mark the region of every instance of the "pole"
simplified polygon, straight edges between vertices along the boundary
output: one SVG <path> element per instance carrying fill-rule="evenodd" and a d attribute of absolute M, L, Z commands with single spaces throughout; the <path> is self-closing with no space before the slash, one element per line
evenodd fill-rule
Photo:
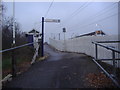
<path fill-rule="evenodd" d="M 112 51 L 112 55 L 113 63 L 113 73 L 116 78 L 116 62 L 115 57 L 115 53 L 116 52 Z"/>
<path fill-rule="evenodd" d="M 41 50 L 41 57 L 45 56 L 44 55 L 44 17 L 42 17 L 42 37 Z"/>
<path fill-rule="evenodd" d="M 54 40 L 55 38 L 55 32 L 54 34 Z"/>
<path fill-rule="evenodd" d="M 59 41 L 60 39 L 60 32 L 59 34 Z"/>
<path fill-rule="evenodd" d="M 96 43 L 95 46 L 95 59 L 98 60 L 98 48 Z"/>
<path fill-rule="evenodd" d="M 13 0 L 13 40 L 12 47 L 15 47 L 15 2 Z M 16 67 L 15 54 L 14 56 L 15 52 L 16 51 L 12 50 L 12 77 L 15 77 L 16 75 Z"/>
<path fill-rule="evenodd" d="M 66 51 L 66 47 L 65 36 L 65 31 L 64 33 L 64 51 Z"/>
<path fill-rule="evenodd" d="M 65 31 L 64 33 L 64 42 L 65 40 Z"/>
<path fill-rule="evenodd" d="M 16 66 L 15 55 L 14 56 L 15 52 L 16 51 L 12 50 L 12 77 L 16 77 Z M 12 47 L 14 47 L 15 44 L 14 43 Z"/>
<path fill-rule="evenodd" d="M 66 51 L 66 48 L 65 37 L 66 28 L 63 28 L 64 38 L 64 51 Z"/>

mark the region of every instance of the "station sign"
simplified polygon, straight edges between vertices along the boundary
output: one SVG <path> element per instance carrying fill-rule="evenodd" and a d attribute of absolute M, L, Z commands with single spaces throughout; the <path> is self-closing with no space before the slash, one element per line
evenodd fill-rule
<path fill-rule="evenodd" d="M 45 22 L 49 22 L 60 23 L 60 19 L 45 19 L 44 23 Z"/>

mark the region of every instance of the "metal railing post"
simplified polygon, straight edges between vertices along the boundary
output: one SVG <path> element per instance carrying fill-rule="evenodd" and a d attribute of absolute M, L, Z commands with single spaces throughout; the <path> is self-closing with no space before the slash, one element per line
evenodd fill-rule
<path fill-rule="evenodd" d="M 95 59 L 98 60 L 98 51 L 97 44 L 95 44 Z"/>
<path fill-rule="evenodd" d="M 116 78 L 116 64 L 115 55 L 115 51 L 112 51 L 112 55 L 113 63 L 113 73 Z"/>

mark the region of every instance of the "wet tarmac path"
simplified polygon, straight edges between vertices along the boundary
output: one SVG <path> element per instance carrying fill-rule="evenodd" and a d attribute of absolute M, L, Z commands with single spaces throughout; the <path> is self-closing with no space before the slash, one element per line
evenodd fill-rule
<path fill-rule="evenodd" d="M 99 68 L 92 62 L 91 57 L 89 57 L 83 54 L 70 53 L 60 52 L 55 50 L 48 45 L 45 45 L 45 53 L 49 54 L 49 56 L 46 60 L 38 62 L 37 62 L 31 66 L 28 70 L 12 80 L 12 81 L 7 84 L 6 88 L 22 88 L 22 90 L 25 88 L 29 88 L 33 89 L 38 88 L 86 88 L 87 86 L 87 84 L 85 80 L 85 76 L 89 73 L 96 72 L 100 72 Z"/>

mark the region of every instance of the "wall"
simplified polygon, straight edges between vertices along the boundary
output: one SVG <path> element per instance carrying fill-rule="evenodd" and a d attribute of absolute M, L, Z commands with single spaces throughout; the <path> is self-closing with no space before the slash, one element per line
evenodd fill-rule
<path fill-rule="evenodd" d="M 118 40 L 120 41 L 120 13 L 118 13 Z M 120 11 L 120 0 L 118 3 L 118 11 Z M 120 44 L 119 42 L 119 46 L 118 47 L 120 51 Z"/>
<path fill-rule="evenodd" d="M 59 40 L 49 39 L 50 43 L 50 45 L 51 45 L 57 49 L 61 51 L 76 52 L 80 53 L 84 53 L 93 57 L 95 57 L 95 47 L 93 43 L 92 45 L 92 41 L 107 41 L 118 40 L 118 36 L 117 35 L 113 35 L 109 36 L 107 35 L 105 36 L 86 36 L 73 39 L 65 40 L 65 42 L 64 44 L 64 40 Z M 112 52 L 109 50 L 105 50 L 107 49 L 98 46 L 98 58 L 101 59 L 111 59 L 112 57 Z M 116 47 L 114 48 L 118 50 L 118 44 L 112 43 L 114 44 L 104 44 L 104 45 Z M 116 57 L 118 57 L 118 54 L 116 54 Z M 107 63 L 112 63 L 111 61 Z"/>

